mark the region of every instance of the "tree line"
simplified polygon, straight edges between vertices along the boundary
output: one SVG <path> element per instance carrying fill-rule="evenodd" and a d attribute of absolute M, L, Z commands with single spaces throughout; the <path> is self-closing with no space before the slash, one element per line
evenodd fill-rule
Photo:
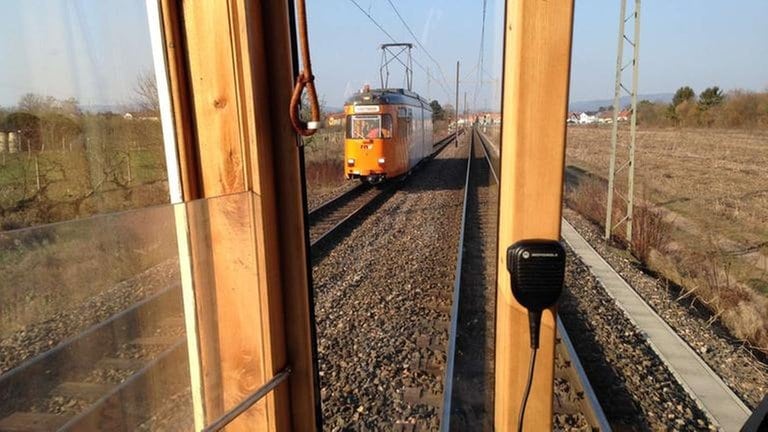
<path fill-rule="evenodd" d="M 637 111 L 638 123 L 643 125 L 663 127 L 704 127 L 727 128 L 768 128 L 768 92 L 756 92 L 741 90 L 735 90 L 725 93 L 717 86 L 709 87 L 703 90 L 697 95 L 693 88 L 684 85 L 676 91 L 670 104 L 644 100 L 639 102 Z"/>

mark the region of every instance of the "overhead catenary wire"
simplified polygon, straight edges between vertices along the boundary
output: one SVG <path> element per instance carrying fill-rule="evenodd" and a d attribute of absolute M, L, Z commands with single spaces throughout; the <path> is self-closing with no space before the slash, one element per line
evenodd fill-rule
<path fill-rule="evenodd" d="M 353 4 L 372 22 L 393 42 L 397 43 L 399 41 L 391 35 L 372 15 L 363 8 L 360 5 L 356 0 L 348 0 Z M 419 62 L 415 59 L 413 59 L 413 63 L 417 65 L 427 76 L 437 81 L 441 88 L 450 99 L 452 96 L 451 92 L 447 88 L 444 83 L 436 78 Z"/>
<path fill-rule="evenodd" d="M 387 0 L 389 4 L 401 22 L 409 33 L 413 38 L 420 48 L 422 48 L 429 59 L 437 65 L 439 71 L 442 78 L 445 83 L 448 83 L 448 80 L 440 64 L 431 54 L 427 48 L 423 45 L 418 37 L 414 33 L 410 27 L 402 16 L 397 8 L 391 0 Z"/>

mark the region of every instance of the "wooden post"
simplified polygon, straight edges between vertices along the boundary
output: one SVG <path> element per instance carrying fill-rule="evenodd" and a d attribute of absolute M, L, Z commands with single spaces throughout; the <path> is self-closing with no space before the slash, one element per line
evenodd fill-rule
<path fill-rule="evenodd" d="M 40 171 L 39 166 L 39 158 L 36 154 L 35 157 L 35 162 L 36 182 L 36 190 L 40 191 L 41 187 Z"/>
<path fill-rule="evenodd" d="M 132 183 L 133 178 L 132 177 L 132 172 L 131 159 L 130 152 L 127 152 L 126 155 L 127 176 L 128 184 Z"/>
<path fill-rule="evenodd" d="M 515 431 L 526 379 L 530 352 L 527 313 L 514 299 L 511 293 L 509 275 L 506 269 L 506 248 L 518 240 L 529 238 L 559 239 L 562 197 L 565 131 L 569 75 L 573 1 L 509 0 L 506 4 L 504 43 L 504 69 L 499 224 L 495 383 L 495 430 L 500 431 Z M 555 324 L 555 310 L 547 310 L 543 315 L 540 349 L 537 358 L 531 395 L 527 405 L 524 427 L 526 431 L 552 430 L 552 412 Z"/>

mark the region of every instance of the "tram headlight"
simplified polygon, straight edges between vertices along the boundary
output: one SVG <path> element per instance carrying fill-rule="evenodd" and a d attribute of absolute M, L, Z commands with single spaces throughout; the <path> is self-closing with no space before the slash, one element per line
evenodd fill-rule
<path fill-rule="evenodd" d="M 387 160 L 383 157 L 379 158 L 378 159 L 378 163 L 380 164 L 384 164 L 386 161 Z"/>
<path fill-rule="evenodd" d="M 355 159 L 351 158 L 347 160 L 347 164 L 350 166 L 354 166 L 355 164 Z"/>

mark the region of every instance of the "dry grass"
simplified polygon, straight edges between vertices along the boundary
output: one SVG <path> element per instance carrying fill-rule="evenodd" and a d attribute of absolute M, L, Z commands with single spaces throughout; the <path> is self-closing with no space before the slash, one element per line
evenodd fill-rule
<path fill-rule="evenodd" d="M 664 219 L 664 214 L 647 199 L 643 199 L 635 204 L 633 216 L 633 231 L 631 251 L 641 263 L 647 263 L 650 255 L 653 251 L 662 252 L 666 250 L 672 225 Z M 579 182 L 578 186 L 570 189 L 566 194 L 566 204 L 594 223 L 604 228 L 606 213 L 607 184 L 599 179 L 586 177 Z M 626 212 L 626 205 L 619 197 L 614 197 L 612 216 L 613 224 L 616 225 Z M 624 245 L 625 225 L 620 225 L 613 231 L 615 243 Z"/>
<path fill-rule="evenodd" d="M 768 131 L 678 129 L 638 130 L 636 157 L 636 183 L 643 185 L 651 199 L 643 199 L 635 209 L 633 252 L 648 265 L 683 288 L 683 297 L 705 304 L 713 312 L 712 319 L 718 319 L 728 327 L 734 335 L 763 350 L 768 350 L 768 298 L 759 289 L 767 286 L 768 242 Z M 568 127 L 567 163 L 597 177 L 604 177 L 608 170 L 610 127 Z M 605 180 L 585 180 L 567 195 L 567 204 L 596 223 L 604 221 Z M 628 142 L 628 134 L 623 133 L 620 143 Z M 624 187 L 623 179 L 618 179 L 620 189 Z"/>
<path fill-rule="evenodd" d="M 60 224 L 53 224 L 0 234 L 0 338 L 33 323 L 48 319 L 63 305 L 75 305 L 101 293 L 107 289 L 177 255 L 173 220 L 173 209 L 169 206 L 160 206 L 129 212 L 106 215 Z"/>
<path fill-rule="evenodd" d="M 305 140 L 305 173 L 308 198 L 311 202 L 314 197 L 323 195 L 341 186 L 347 181 L 344 176 L 344 133 L 341 128 L 335 129 L 326 129 L 319 132 L 314 136 Z"/>
<path fill-rule="evenodd" d="M 738 243 L 750 244 L 768 240 L 768 131 L 738 131 L 707 129 L 665 129 L 647 130 L 639 129 L 637 139 L 636 162 L 636 183 L 644 185 L 659 204 L 705 230 L 725 236 Z M 568 127 L 567 163 L 603 177 L 607 176 L 610 140 L 610 128 Z M 623 132 L 621 142 L 628 142 L 628 134 Z"/>

